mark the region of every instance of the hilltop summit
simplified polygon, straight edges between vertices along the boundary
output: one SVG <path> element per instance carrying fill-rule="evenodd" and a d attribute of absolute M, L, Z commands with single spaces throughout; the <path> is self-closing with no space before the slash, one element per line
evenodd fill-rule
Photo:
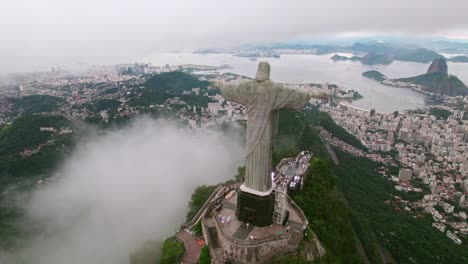
<path fill-rule="evenodd" d="M 446 62 L 444 58 L 440 57 L 439 57 L 432 62 L 427 71 L 427 74 L 434 73 L 441 73 L 447 76 L 448 74 L 448 67 Z"/>
<path fill-rule="evenodd" d="M 407 78 L 389 79 L 380 72 L 373 70 L 362 73 L 363 76 L 380 82 L 386 85 L 400 87 L 415 87 L 415 85 L 422 91 L 441 95 L 454 96 L 463 96 L 468 94 L 468 89 L 464 83 L 456 76 L 448 74 L 448 67 L 446 61 L 442 56 L 433 61 L 425 74 Z"/>
<path fill-rule="evenodd" d="M 448 74 L 448 67 L 445 59 L 441 57 L 434 60 L 431 64 L 426 74 L 419 75 L 414 77 L 397 79 L 399 81 L 415 84 L 421 86 L 423 90 L 429 92 L 442 95 L 455 96 L 464 95 L 468 94 L 468 90 L 465 84 L 456 76 Z"/>

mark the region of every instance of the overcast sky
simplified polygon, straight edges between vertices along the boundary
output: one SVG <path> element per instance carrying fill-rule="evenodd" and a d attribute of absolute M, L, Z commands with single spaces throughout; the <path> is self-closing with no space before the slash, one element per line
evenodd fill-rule
<path fill-rule="evenodd" d="M 468 7 L 468 0 L 429 1 L 425 0 L 352 0 L 328 0 L 324 1 L 306 0 L 289 0 L 285 1 L 269 0 L 231 0 L 227 1 L 217 0 L 68 0 L 0 0 L 0 73 L 38 69 L 43 66 L 75 61 L 95 63 L 110 63 L 126 61 L 134 61 L 152 52 L 220 46 L 231 46 L 249 42 L 280 41 L 304 36 L 331 35 L 359 35 L 367 32 L 432 36 L 468 37 L 468 20 L 466 14 Z"/>

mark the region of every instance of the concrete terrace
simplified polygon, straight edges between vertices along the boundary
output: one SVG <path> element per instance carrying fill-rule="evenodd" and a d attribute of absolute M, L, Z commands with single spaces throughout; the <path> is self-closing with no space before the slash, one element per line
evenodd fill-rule
<path fill-rule="evenodd" d="M 287 203 L 287 210 L 290 212 L 289 217 L 289 229 L 285 226 L 276 224 L 266 227 L 258 227 L 251 225 L 247 227 L 246 223 L 237 220 L 235 214 L 237 198 L 237 193 L 235 192 L 228 200 L 225 198 L 221 199 L 222 207 L 213 215 L 225 235 L 241 241 L 246 241 L 255 240 L 259 241 L 267 239 L 283 239 L 287 238 L 288 233 L 294 229 L 301 232 L 305 221 L 301 217 L 302 212 L 298 211 L 289 203 Z"/>

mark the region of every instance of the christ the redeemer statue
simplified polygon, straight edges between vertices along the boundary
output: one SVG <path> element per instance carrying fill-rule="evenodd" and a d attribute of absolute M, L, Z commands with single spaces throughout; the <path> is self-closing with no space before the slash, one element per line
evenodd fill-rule
<path fill-rule="evenodd" d="M 324 93 L 306 93 L 298 90 L 294 90 L 287 88 L 283 85 L 271 82 L 269 78 L 270 72 L 270 65 L 266 62 L 260 62 L 258 68 L 255 80 L 246 82 L 236 86 L 227 85 L 221 87 L 221 93 L 226 100 L 233 101 L 246 106 L 247 114 L 246 170 L 245 175 L 245 180 L 239 189 L 244 193 L 249 193 L 253 198 L 254 196 L 263 197 L 270 196 L 273 189 L 271 174 L 272 164 L 273 137 L 276 130 L 278 114 L 278 110 L 285 108 L 293 108 L 298 109 L 304 107 L 311 97 L 324 98 Z M 247 205 L 238 198 L 238 211 L 247 206 L 247 210 L 252 211 L 245 214 L 241 213 L 244 217 L 237 217 L 241 220 L 254 222 L 259 213 L 258 204 L 255 199 L 248 199 L 252 205 Z M 272 207 L 267 202 L 266 207 Z M 270 197 L 268 200 L 275 199 Z M 257 203 L 256 206 L 251 203 Z"/>

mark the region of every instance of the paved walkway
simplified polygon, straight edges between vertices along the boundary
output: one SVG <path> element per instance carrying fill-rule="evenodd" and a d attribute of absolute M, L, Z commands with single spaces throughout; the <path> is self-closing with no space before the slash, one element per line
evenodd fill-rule
<path fill-rule="evenodd" d="M 223 199 L 222 202 L 223 207 L 230 210 L 234 210 L 235 212 L 236 208 L 236 204 L 235 204 L 231 202 L 229 202 Z"/>
<path fill-rule="evenodd" d="M 185 249 L 185 255 L 184 255 L 182 263 L 186 264 L 193 263 L 193 264 L 197 263 L 201 253 L 201 250 L 204 244 L 200 246 L 200 241 L 204 241 L 197 237 L 193 235 L 192 235 L 185 230 L 183 230 L 176 235 L 178 239 L 184 243 Z"/>
<path fill-rule="evenodd" d="M 249 225 L 248 229 L 247 226 L 245 224 L 241 224 L 238 229 L 237 229 L 233 235 L 233 237 L 237 239 L 246 240 L 248 236 L 254 228 L 254 226 L 253 225 Z"/>

